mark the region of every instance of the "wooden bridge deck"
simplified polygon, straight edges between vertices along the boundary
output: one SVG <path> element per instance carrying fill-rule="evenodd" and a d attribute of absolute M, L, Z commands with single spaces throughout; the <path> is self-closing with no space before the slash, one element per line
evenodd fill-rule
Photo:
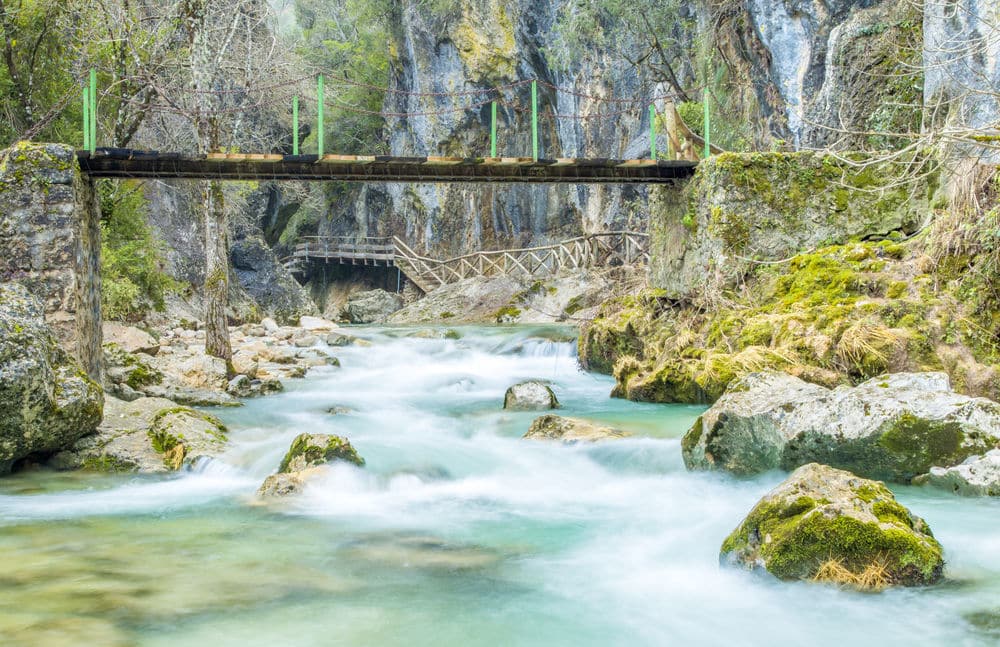
<path fill-rule="evenodd" d="M 365 156 L 326 155 L 321 158 L 315 155 L 282 155 L 216 154 L 196 156 L 125 149 L 97 149 L 94 154 L 80 150 L 77 155 L 81 170 L 93 177 L 111 178 L 207 179 L 249 181 L 294 180 L 367 182 L 427 182 L 622 184 L 672 183 L 692 176 L 698 162 L 679 160 L 668 161 L 596 159 L 469 158 Z"/>
<path fill-rule="evenodd" d="M 546 246 L 479 252 L 444 260 L 420 256 L 398 238 L 371 238 L 355 239 L 331 237 L 309 237 L 297 245 L 292 255 L 283 262 L 295 274 L 305 274 L 308 264 L 314 262 L 395 267 L 426 294 L 444 285 L 470 278 L 503 275 L 537 278 L 555 275 L 561 270 L 591 267 L 629 266 L 649 264 L 648 235 L 635 232 L 619 231 L 587 235 Z"/>

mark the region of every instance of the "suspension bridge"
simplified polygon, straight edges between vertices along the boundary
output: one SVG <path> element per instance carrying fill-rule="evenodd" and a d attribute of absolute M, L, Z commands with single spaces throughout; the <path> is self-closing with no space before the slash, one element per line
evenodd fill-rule
<path fill-rule="evenodd" d="M 540 121 L 547 116 L 551 133 L 559 122 L 569 119 L 584 123 L 615 121 L 627 113 L 645 119 L 644 111 L 635 111 L 639 99 L 597 97 L 570 91 L 574 98 L 599 105 L 611 103 L 614 109 L 577 114 L 542 113 L 539 108 L 539 86 L 554 95 L 567 90 L 537 80 L 516 82 L 499 87 L 457 92 L 429 93 L 377 88 L 381 93 L 406 95 L 407 99 L 436 101 L 444 97 L 463 101 L 461 106 L 401 112 L 376 112 L 327 100 L 324 76 L 318 76 L 315 97 L 315 152 L 302 153 L 299 95 L 292 96 L 291 152 L 248 153 L 231 151 L 190 154 L 99 146 L 97 74 L 92 72 L 83 90 L 84 147 L 77 154 L 81 171 L 94 178 L 258 181 L 307 180 L 359 182 L 445 182 L 619 184 L 671 183 L 692 176 L 700 158 L 721 151 L 710 143 L 710 114 L 707 101 L 702 135 L 694 134 L 679 115 L 671 96 L 655 97 L 648 107 L 649 156 L 639 159 L 595 157 L 545 157 L 540 134 Z M 380 116 L 391 126 L 394 121 L 457 114 L 476 115 L 489 107 L 489 154 L 464 156 L 413 156 L 328 154 L 324 145 L 327 126 L 325 115 L 328 102 L 340 110 Z M 524 114 L 531 131 L 524 134 L 530 141 L 531 156 L 514 156 L 501 154 L 500 111 L 506 112 L 508 125 Z M 200 108 L 192 114 L 197 118 L 242 114 L 265 104 L 244 105 L 237 101 L 235 107 L 226 104 L 241 92 L 235 88 L 207 92 L 217 101 L 216 114 L 206 115 Z M 145 106 L 153 112 L 192 117 L 183 107 L 184 102 L 174 99 L 161 106 Z M 530 109 L 503 98 L 504 94 L 530 86 Z M 657 99 L 663 103 L 660 112 L 656 108 Z M 293 81 L 270 88 L 285 88 Z"/>

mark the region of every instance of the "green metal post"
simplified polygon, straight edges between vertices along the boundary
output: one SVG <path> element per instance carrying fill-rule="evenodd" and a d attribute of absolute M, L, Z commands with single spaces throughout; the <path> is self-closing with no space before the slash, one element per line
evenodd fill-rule
<path fill-rule="evenodd" d="M 704 113 L 704 137 L 705 145 L 704 156 L 707 160 L 711 155 L 711 134 L 709 93 L 708 89 L 705 89 L 703 97 Z"/>
<path fill-rule="evenodd" d="M 90 93 L 91 105 L 89 117 L 90 117 L 90 135 L 89 139 L 90 147 L 90 151 L 92 154 L 96 152 L 97 128 L 97 76 L 96 69 L 91 69 L 90 74 Z"/>
<path fill-rule="evenodd" d="M 293 101 L 293 155 L 299 156 L 299 100 L 297 96 L 293 96 Z"/>
<path fill-rule="evenodd" d="M 491 157 L 496 158 L 497 156 L 497 102 L 493 100 L 491 111 Z"/>
<path fill-rule="evenodd" d="M 318 78 L 318 94 L 317 117 L 318 125 L 317 144 L 318 156 L 322 158 L 324 154 L 324 94 L 325 90 L 324 85 L 324 78 L 322 74 Z"/>
<path fill-rule="evenodd" d="M 653 161 L 657 161 L 657 142 L 656 119 L 656 114 L 655 105 L 651 104 L 649 107 L 650 125 L 650 134 L 651 158 Z"/>
<path fill-rule="evenodd" d="M 539 158 L 538 116 L 538 106 L 537 85 L 537 81 L 532 81 L 531 89 L 532 107 L 532 133 L 533 159 L 537 162 Z"/>
<path fill-rule="evenodd" d="M 83 106 L 83 150 L 90 151 L 90 143 L 89 139 L 90 129 L 90 118 L 89 116 L 90 100 L 89 86 L 85 85 L 82 92 Z"/>

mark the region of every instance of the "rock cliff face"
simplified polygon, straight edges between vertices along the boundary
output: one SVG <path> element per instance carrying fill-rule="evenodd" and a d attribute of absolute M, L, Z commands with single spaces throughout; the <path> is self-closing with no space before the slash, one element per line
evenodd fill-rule
<path fill-rule="evenodd" d="M 80 179 L 72 148 L 55 144 L 42 145 L 21 143 L 0 153 L 0 282 L 12 281 L 24 286 L 29 292 L 42 300 L 46 321 L 52 328 L 60 344 L 82 362 L 86 371 L 96 377 L 99 373 L 100 336 L 99 225 L 92 186 Z"/>
<path fill-rule="evenodd" d="M 996 98 L 1000 87 L 1000 6 L 992 0 L 960 0 L 953 2 L 926 2 L 923 28 L 925 37 L 923 61 L 927 70 L 924 88 L 924 101 L 930 107 L 945 101 L 951 109 L 941 111 L 951 126 L 990 129 L 990 135 L 997 135 L 1000 110 Z M 1000 161 L 1000 152 L 966 149 L 962 153 L 984 156 L 993 163 Z"/>
<path fill-rule="evenodd" d="M 235 213 L 230 218 L 231 269 L 235 280 L 231 282 L 230 304 L 236 319 L 257 319 L 261 315 L 271 316 L 284 323 L 293 323 L 302 315 L 312 314 L 315 307 L 308 295 L 278 261 L 277 254 L 263 241 L 263 230 L 274 216 L 270 197 L 274 193 L 271 186 L 245 188 L 229 186 L 226 197 L 233 204 Z M 198 294 L 205 278 L 204 230 L 197 202 L 192 191 L 193 184 L 184 182 L 159 182 L 146 185 L 146 196 L 150 203 L 149 224 L 164 247 L 167 273 L 181 282 L 194 285 Z M 240 191 L 247 191 L 248 195 L 241 195 Z"/>
<path fill-rule="evenodd" d="M 586 95 L 605 97 L 651 97 L 654 86 L 649 79 L 637 76 L 622 59 L 606 51 L 598 51 L 569 70 L 554 69 L 547 53 L 553 41 L 553 27 L 560 2 L 463 2 L 451 16 L 434 15 L 424 3 L 404 2 L 400 24 L 391 44 L 391 84 L 384 108 L 387 113 L 444 113 L 391 118 L 386 123 L 391 152 L 396 155 L 489 155 L 491 87 L 536 79 Z M 447 256 L 473 249 L 520 245 L 575 236 L 582 232 L 618 228 L 643 229 L 644 191 L 631 188 L 520 186 L 394 185 L 357 191 L 322 229 L 338 234 L 401 235 L 416 249 Z M 545 86 L 539 87 L 541 157 L 636 157 L 648 154 L 648 112 L 644 103 L 635 105 L 633 114 L 589 121 L 555 120 L 548 114 L 584 114 L 597 109 L 585 97 L 555 92 Z M 498 156 L 530 156 L 532 152 L 530 124 L 530 86 L 523 83 L 500 98 Z M 461 107 L 479 104 L 476 110 L 466 111 Z M 453 98 L 445 93 L 471 93 Z"/>
<path fill-rule="evenodd" d="M 103 394 L 99 386 L 84 374 L 77 363 L 57 344 L 50 328 L 45 322 L 43 305 L 23 287 L 14 283 L 0 284 L 0 474 L 8 473 L 15 461 L 37 453 L 51 453 L 71 445 L 75 440 L 93 432 L 102 418 Z"/>
<path fill-rule="evenodd" d="M 399 25 L 390 44 L 391 83 L 384 112 L 409 116 L 389 117 L 386 126 L 389 148 L 394 155 L 488 155 L 491 88 L 536 79 L 563 89 L 557 92 L 544 85 L 539 88 L 541 156 L 546 157 L 641 157 L 649 154 L 648 102 L 670 91 L 630 65 L 621 53 L 640 48 L 619 25 L 601 25 L 610 44 L 587 46 L 585 54 L 561 65 L 557 22 L 565 0 L 472 3 L 459 0 L 448 13 L 419 2 L 402 2 Z M 833 145 L 844 148 L 856 143 L 827 126 L 871 127 L 874 118 L 897 130 L 913 125 L 923 79 L 895 73 L 908 63 L 899 55 L 920 38 L 921 14 L 908 0 L 840 0 L 822 5 L 794 0 L 775 2 L 754 1 L 687 8 L 676 38 L 690 59 L 677 65 L 684 84 L 699 85 L 697 69 L 712 69 L 712 100 L 719 105 L 719 132 L 732 143 L 767 148 L 779 140 L 798 146 Z M 449 256 L 474 249 L 535 243 L 587 232 L 620 228 L 644 229 L 647 210 L 646 190 L 627 187 L 569 187 L 425 185 L 396 185 L 351 190 L 319 228 L 323 234 L 400 235 L 424 252 Z M 499 108 L 499 156 L 530 156 L 530 87 L 526 82 L 505 93 Z M 753 136 L 739 133 L 750 120 L 768 124 L 762 133 Z M 599 119 L 552 118 L 557 115 L 590 115 L 613 112 Z M 637 98 L 639 103 L 620 105 L 595 99 Z M 712 46 L 699 48 L 697 35 L 712 33 Z M 876 104 L 897 105 L 892 114 L 877 114 Z M 894 85 L 884 82 L 887 74 L 905 78 Z"/>

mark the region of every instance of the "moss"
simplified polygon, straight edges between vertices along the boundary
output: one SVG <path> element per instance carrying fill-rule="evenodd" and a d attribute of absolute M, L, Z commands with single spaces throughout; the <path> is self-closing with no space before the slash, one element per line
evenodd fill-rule
<path fill-rule="evenodd" d="M 163 379 L 163 373 L 146 365 L 138 364 L 133 367 L 128 373 L 126 380 L 126 384 L 134 390 L 140 390 L 142 387 L 161 383 Z"/>
<path fill-rule="evenodd" d="M 499 323 L 501 323 L 508 319 L 516 319 L 520 317 L 521 313 L 520 309 L 510 305 L 501 308 L 494 313 L 494 319 Z"/>
<path fill-rule="evenodd" d="M 578 295 L 571 298 L 562 312 L 567 316 L 572 316 L 584 308 L 584 302 L 583 295 Z"/>
<path fill-rule="evenodd" d="M 153 448 L 157 453 L 164 454 L 168 452 L 178 445 L 183 444 L 183 439 L 170 433 L 165 430 L 151 430 L 146 433 L 150 439 Z"/>
<path fill-rule="evenodd" d="M 449 311 L 445 311 L 445 312 L 440 313 L 439 318 L 442 319 L 447 319 L 454 318 L 455 314 Z"/>
<path fill-rule="evenodd" d="M 966 446 L 964 433 L 960 423 L 921 419 L 909 413 L 905 413 L 891 423 L 879 439 L 879 445 L 888 452 L 899 465 L 903 478 L 908 478 L 928 472 L 932 466 L 948 466 L 958 464 L 971 455 L 984 448 L 983 444 L 970 448 Z"/>
<path fill-rule="evenodd" d="M 724 554 L 747 549 L 750 545 L 750 536 L 759 537 L 757 549 L 769 572 L 783 580 L 812 579 L 822 563 L 838 558 L 849 571 L 860 573 L 873 564 L 885 563 L 892 583 L 906 585 L 928 584 L 940 578 L 943 565 L 941 546 L 927 533 L 923 538 L 913 533 L 913 519 L 906 510 L 892 499 L 876 502 L 884 517 L 879 523 L 863 521 L 849 516 L 828 516 L 818 509 L 820 503 L 806 496 L 789 503 L 764 500 L 754 508 L 740 527 L 724 541 L 722 548 Z"/>
<path fill-rule="evenodd" d="M 691 453 L 698 444 L 701 439 L 703 432 L 703 417 L 699 415 L 692 427 L 684 436 L 681 441 L 681 447 L 684 454 Z"/>
<path fill-rule="evenodd" d="M 112 456 L 103 455 L 85 458 L 81 465 L 81 469 L 87 471 L 105 473 L 127 473 L 135 471 L 135 465 Z"/>
<path fill-rule="evenodd" d="M 336 436 L 323 437 L 306 434 L 300 434 L 293 442 L 279 467 L 279 473 L 287 473 L 294 462 L 299 462 L 298 459 L 302 459 L 307 466 L 323 464 L 338 460 L 346 461 L 359 466 L 363 466 L 365 462 L 347 440 Z M 314 441 L 325 438 L 325 444 L 321 445 Z"/>

